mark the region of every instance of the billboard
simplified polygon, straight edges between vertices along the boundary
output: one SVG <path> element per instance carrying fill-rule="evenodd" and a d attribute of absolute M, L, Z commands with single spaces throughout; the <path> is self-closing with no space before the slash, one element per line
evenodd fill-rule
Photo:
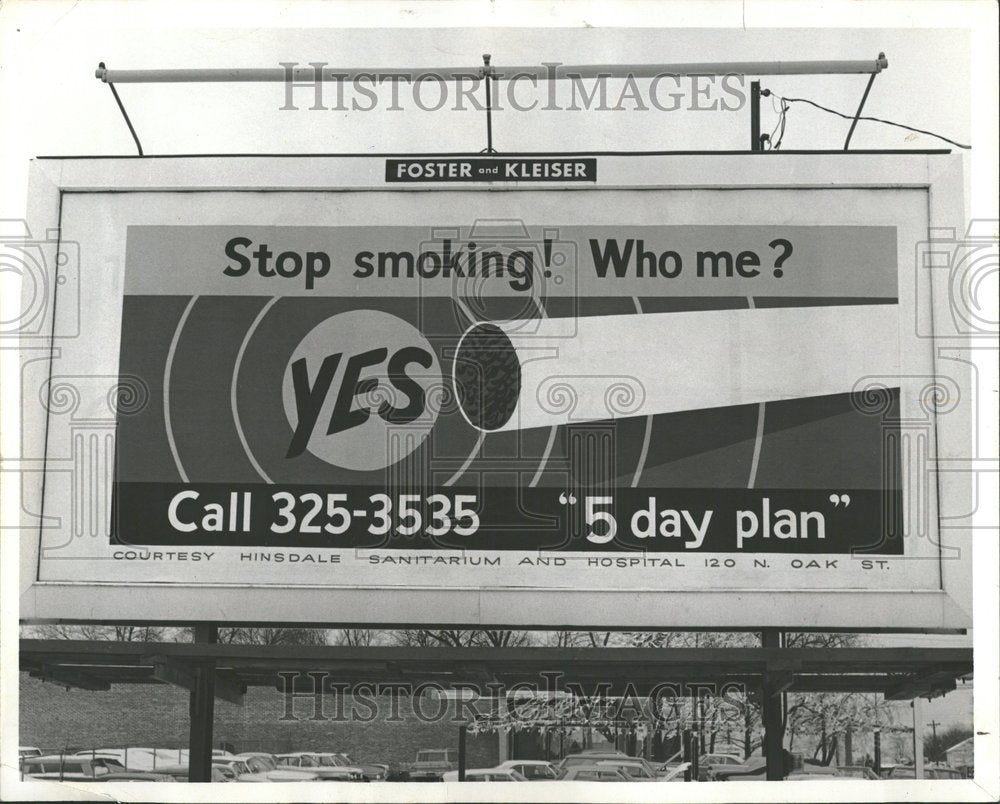
<path fill-rule="evenodd" d="M 946 582 L 969 560 L 944 544 L 933 471 L 942 423 L 927 390 L 941 387 L 933 341 L 920 327 L 934 319 L 929 273 L 914 266 L 934 214 L 926 185 L 884 180 L 885 166 L 851 155 L 864 183 L 837 169 L 838 183 L 822 182 L 823 156 L 788 156 L 781 176 L 761 183 L 743 162 L 740 181 L 721 158 L 665 158 L 507 159 L 495 178 L 485 160 L 260 160 L 248 174 L 234 158 L 171 160 L 150 177 L 121 164 L 72 163 L 87 188 L 58 189 L 59 249 L 77 248 L 76 282 L 55 285 L 50 359 L 26 362 L 22 387 L 44 406 L 45 487 L 39 489 L 24 607 L 28 617 L 96 618 L 124 605 L 131 618 L 459 624 L 955 628 L 965 624 Z M 935 156 L 883 157 L 924 176 Z M 961 444 L 960 422 L 945 437 Z"/>

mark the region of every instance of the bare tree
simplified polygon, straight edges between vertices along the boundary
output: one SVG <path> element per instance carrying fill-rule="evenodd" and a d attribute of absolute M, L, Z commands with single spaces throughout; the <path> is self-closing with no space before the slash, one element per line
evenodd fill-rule
<path fill-rule="evenodd" d="M 339 629 L 333 633 L 333 644 L 342 646 L 365 647 L 369 647 L 382 644 L 383 638 L 379 631 L 372 629 Z"/>
<path fill-rule="evenodd" d="M 532 633 L 527 631 L 505 630 L 448 630 L 409 629 L 392 632 L 392 641 L 398 645 L 422 647 L 456 647 L 460 648 L 479 647 L 524 647 L 532 644 Z"/>
<path fill-rule="evenodd" d="M 248 645 L 327 645 L 327 632 L 323 629 L 267 627 L 256 627 L 244 628 L 219 628 L 217 641 L 221 644 Z"/>
<path fill-rule="evenodd" d="M 22 629 L 22 634 L 27 638 L 70 640 L 141 642 L 176 641 L 178 629 L 173 629 L 145 626 L 119 625 L 112 626 L 104 625 L 72 625 L 48 624 L 46 625 L 27 626 Z"/>

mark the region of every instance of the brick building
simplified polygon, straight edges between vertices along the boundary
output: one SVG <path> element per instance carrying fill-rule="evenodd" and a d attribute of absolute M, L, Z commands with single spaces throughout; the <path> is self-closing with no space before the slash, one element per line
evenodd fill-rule
<path fill-rule="evenodd" d="M 358 698 L 326 694 L 319 698 L 298 694 L 294 699 L 271 687 L 250 687 L 239 706 L 217 699 L 215 705 L 214 745 L 234 751 L 261 750 L 277 753 L 298 750 L 346 751 L 356 762 L 379 762 L 393 765 L 413 761 L 418 748 L 451 748 L 457 752 L 460 712 L 455 703 L 426 696 L 399 696 L 394 703 L 389 696 Z M 131 746 L 181 748 L 188 746 L 188 691 L 163 684 L 119 684 L 104 692 L 65 688 L 20 674 L 20 744 L 52 750 Z M 499 761 L 497 735 L 468 735 L 467 767 L 490 767 Z"/>

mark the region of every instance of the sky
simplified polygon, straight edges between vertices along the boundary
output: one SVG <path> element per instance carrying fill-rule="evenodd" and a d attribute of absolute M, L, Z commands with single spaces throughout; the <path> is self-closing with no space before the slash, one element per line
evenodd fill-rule
<path fill-rule="evenodd" d="M 35 155 L 114 155 L 134 153 L 134 146 L 108 87 L 93 77 L 99 61 L 113 68 L 276 67 L 281 63 L 322 61 L 340 67 L 477 67 L 483 53 L 491 53 L 494 65 L 764 61 L 828 59 L 873 60 L 884 51 L 890 66 L 875 79 L 864 113 L 940 133 L 974 148 L 965 153 L 971 217 L 997 219 L 997 4 L 990 2 L 867 2 L 863 4 L 770 2 L 525 4 L 519 2 L 427 3 L 170 3 L 15 1 L 0 6 L 0 219 L 23 219 L 28 163 Z M 485 147 L 485 115 L 472 109 L 424 111 L 402 94 L 401 110 L 388 110 L 388 91 L 381 90 L 379 108 L 371 111 L 287 110 L 281 84 L 120 85 L 118 88 L 147 154 L 477 151 Z M 558 111 L 498 111 L 494 116 L 494 145 L 499 151 L 554 150 L 746 149 L 749 129 L 749 107 L 698 110 L 687 90 L 680 110 Z M 867 81 L 865 76 L 762 77 L 762 85 L 785 97 L 804 97 L 839 111 L 854 113 Z M 798 102 L 788 112 L 782 149 L 841 149 L 849 123 Z M 863 121 L 853 137 L 854 148 L 948 148 L 936 138 Z M 934 707 L 961 707 L 962 694 L 924 707 L 927 717 L 949 722 L 952 713 Z M 769 100 L 762 107 L 762 130 L 770 131 L 779 119 Z M 735 99 L 714 86 L 711 99 Z"/>
<path fill-rule="evenodd" d="M 125 13 L 114 3 L 13 2 L 3 10 L 4 95 L 17 111 L 17 126 L 4 131 L 5 204 L 15 205 L 30 156 L 45 154 L 131 154 L 135 149 L 108 87 L 93 77 L 99 61 L 113 68 L 276 67 L 282 62 L 306 64 L 317 60 L 344 67 L 477 67 L 487 51 L 496 65 L 713 62 L 807 60 L 873 60 L 884 51 L 890 66 L 876 78 L 864 112 L 941 133 L 964 144 L 972 138 L 971 39 L 968 30 L 884 28 L 678 28 L 598 27 L 581 14 L 576 28 L 303 28 L 294 23 L 375 24 L 380 15 L 279 13 L 280 28 L 253 26 L 254 13 L 241 14 L 246 27 L 210 28 L 207 13 L 175 14 L 151 29 L 153 14 Z M 486 146 L 484 113 L 471 109 L 422 110 L 404 86 L 397 110 L 388 110 L 390 89 L 381 87 L 379 108 L 371 111 L 309 110 L 310 90 L 294 95 L 299 111 L 283 110 L 285 91 L 281 84 L 122 84 L 117 88 L 148 154 L 200 153 L 477 151 Z M 494 145 L 498 150 L 745 149 L 749 138 L 749 105 L 716 85 L 702 101 L 686 82 L 679 110 L 638 109 L 626 101 L 619 110 L 499 111 L 494 114 Z M 785 97 L 805 97 L 839 111 L 854 113 L 868 79 L 864 75 L 764 77 L 761 85 Z M 801 103 L 789 110 L 783 149 L 842 148 L 849 123 Z M 863 121 L 852 139 L 855 148 L 935 148 L 947 145 L 931 137 Z M 719 2 L 708 21 L 741 23 L 740 4 Z M 778 121 L 775 103 L 763 101 L 761 130 L 770 131 Z M 426 85 L 420 93 L 426 107 L 437 102 L 437 86 Z M 560 105 L 572 103 L 570 82 L 559 82 Z M 715 111 L 690 108 L 727 100 Z M 621 9 L 622 24 L 642 19 Z M 615 98 L 623 84 L 611 82 L 608 97 Z M 540 96 L 525 83 L 523 93 L 530 99 Z M 464 19 L 454 14 L 445 18 L 450 26 Z M 753 3 L 742 13 L 753 22 Z M 505 19 L 532 21 L 522 13 Z M 739 88 L 747 95 L 749 75 Z M 644 96 L 650 82 L 638 82 Z"/>

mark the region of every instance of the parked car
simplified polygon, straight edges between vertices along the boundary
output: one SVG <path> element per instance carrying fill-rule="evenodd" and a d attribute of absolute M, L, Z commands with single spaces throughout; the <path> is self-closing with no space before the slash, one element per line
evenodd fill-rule
<path fill-rule="evenodd" d="M 766 759 L 761 756 L 752 756 L 739 765 L 723 764 L 709 766 L 707 776 L 709 781 L 741 781 L 750 780 L 754 777 L 759 776 L 766 777 Z"/>
<path fill-rule="evenodd" d="M 236 756 L 246 764 L 252 774 L 266 773 L 277 768 L 277 764 L 273 755 L 244 753 Z"/>
<path fill-rule="evenodd" d="M 518 772 L 510 768 L 496 767 L 481 769 L 466 769 L 464 782 L 522 782 L 528 780 Z M 458 771 L 454 770 L 442 773 L 442 781 L 449 782 L 458 782 Z"/>
<path fill-rule="evenodd" d="M 128 770 L 132 770 L 144 772 L 154 770 L 157 763 L 155 749 L 136 747 L 130 748 L 93 748 L 76 751 L 74 756 L 95 758 L 99 757 L 115 759 Z M 158 764 L 173 764 L 169 761 L 162 761 Z"/>
<path fill-rule="evenodd" d="M 381 763 L 367 763 L 360 766 L 364 772 L 366 779 L 371 782 L 386 781 L 389 773 L 389 765 Z"/>
<path fill-rule="evenodd" d="M 342 766 L 360 768 L 366 781 L 385 781 L 388 775 L 389 767 L 387 764 L 375 763 L 361 763 L 355 762 L 346 752 L 333 752 L 334 756 L 338 757 L 341 761 Z"/>
<path fill-rule="evenodd" d="M 114 772 L 95 777 L 92 781 L 114 783 L 149 782 L 167 782 L 174 783 L 178 781 L 174 776 L 168 774 L 133 771 L 128 771 L 124 772 Z"/>
<path fill-rule="evenodd" d="M 213 757 L 212 762 L 213 765 L 225 769 L 227 768 L 232 771 L 235 776 L 249 775 L 253 772 L 246 761 L 242 759 L 234 757 L 229 758 L 223 757 Z"/>
<path fill-rule="evenodd" d="M 736 755 L 723 753 L 707 753 L 699 756 L 698 766 L 699 768 L 698 781 L 708 781 L 709 767 L 716 766 L 721 767 L 743 765 L 744 759 Z"/>
<path fill-rule="evenodd" d="M 846 778 L 870 780 L 878 780 L 879 776 L 874 771 L 871 767 L 864 765 L 841 765 L 836 767 L 840 775 Z"/>
<path fill-rule="evenodd" d="M 724 753 L 706 753 L 699 756 L 699 764 L 717 764 L 722 765 L 729 764 L 734 765 L 743 764 L 744 758 L 737 755 Z"/>
<path fill-rule="evenodd" d="M 275 769 L 277 765 L 274 754 L 263 752 L 243 752 L 236 755 L 236 757 L 245 760 L 252 770 L 256 771 L 261 768 L 262 764 L 267 765 L 267 769 Z"/>
<path fill-rule="evenodd" d="M 946 766 L 925 764 L 923 778 L 936 780 L 940 779 L 955 780 L 966 778 L 960 770 Z M 895 765 L 883 770 L 882 778 L 894 780 L 903 779 L 916 779 L 916 769 L 914 765 Z"/>
<path fill-rule="evenodd" d="M 158 768 L 157 773 L 171 775 L 177 782 L 189 782 L 189 776 L 190 770 L 188 764 L 179 764 Z M 230 782 L 236 778 L 232 773 L 232 771 L 228 777 L 223 768 L 213 765 L 211 773 L 213 783 Z"/>
<path fill-rule="evenodd" d="M 924 775 L 925 779 L 940 779 L 955 780 L 967 778 L 961 770 L 949 766 L 933 765 L 931 766 L 925 766 Z"/>
<path fill-rule="evenodd" d="M 618 769 L 631 781 L 654 782 L 659 778 L 653 767 L 643 759 L 627 757 L 621 757 L 613 759 L 603 759 L 593 763 L 601 767 L 612 767 Z"/>
<path fill-rule="evenodd" d="M 252 774 L 236 778 L 237 783 L 280 782 L 315 782 L 328 781 L 315 771 L 307 768 L 280 767 L 261 774 Z"/>
<path fill-rule="evenodd" d="M 27 757 L 21 763 L 22 778 L 28 778 L 67 781 L 90 781 L 97 777 L 108 773 L 125 771 L 125 767 L 114 758 L 102 757 L 90 757 L 75 755 L 49 755 L 47 756 Z"/>
<path fill-rule="evenodd" d="M 675 764 L 673 763 L 655 766 L 656 776 L 652 781 L 661 782 L 685 782 L 684 774 L 691 766 L 691 762 L 682 762 Z"/>
<path fill-rule="evenodd" d="M 214 779 L 216 773 L 221 773 L 225 782 L 231 782 L 235 781 L 238 775 L 235 770 L 226 765 L 213 763 L 212 771 Z"/>
<path fill-rule="evenodd" d="M 766 762 L 765 757 L 752 757 L 742 766 L 734 766 L 731 770 L 724 766 L 719 771 L 713 771 L 711 778 L 717 781 L 767 781 Z M 801 766 L 791 771 L 785 778 L 789 781 L 810 781 L 839 780 L 849 778 L 841 775 L 835 766 L 825 766 L 806 760 Z"/>
<path fill-rule="evenodd" d="M 276 754 L 275 759 L 277 768 L 291 767 L 312 769 L 320 766 L 320 762 L 319 758 L 310 752 L 291 752 L 293 753 Z"/>
<path fill-rule="evenodd" d="M 454 753 L 451 749 L 422 749 L 417 751 L 416 760 L 408 769 L 410 781 L 433 781 L 440 780 L 444 773 L 456 769 L 456 763 Z"/>
<path fill-rule="evenodd" d="M 595 764 L 575 764 L 565 770 L 564 774 L 560 777 L 560 781 L 581 781 L 604 782 L 629 782 L 628 778 L 617 768 L 608 766 L 602 767 Z"/>
<path fill-rule="evenodd" d="M 336 768 L 349 773 L 352 781 L 367 781 L 369 780 L 361 766 L 356 765 L 350 761 L 348 756 L 341 752 L 310 752 L 310 756 L 319 760 L 319 767 L 323 769 Z"/>
<path fill-rule="evenodd" d="M 540 760 L 508 760 L 502 763 L 497 767 L 504 768 L 509 768 L 515 770 L 523 776 L 529 781 L 553 781 L 558 779 L 559 775 L 555 767 L 551 762 Z"/>
<path fill-rule="evenodd" d="M 279 768 L 294 768 L 307 769 L 318 774 L 321 779 L 328 780 L 353 781 L 363 781 L 364 777 L 360 768 L 339 766 L 335 763 L 330 755 L 313 752 L 294 752 L 287 754 L 280 754 L 275 757 Z"/>
<path fill-rule="evenodd" d="M 563 758 L 557 766 L 557 770 L 561 773 L 572 767 L 580 765 L 591 765 L 601 760 L 612 760 L 621 758 L 627 756 L 621 752 L 615 751 L 607 751 L 587 750 L 589 751 L 571 754 Z"/>

